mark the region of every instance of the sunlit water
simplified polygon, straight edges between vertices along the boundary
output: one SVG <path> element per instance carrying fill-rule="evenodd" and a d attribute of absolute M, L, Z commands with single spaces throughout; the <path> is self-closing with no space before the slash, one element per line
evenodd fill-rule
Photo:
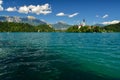
<path fill-rule="evenodd" d="M 0 33 L 0 80 L 120 80 L 120 33 Z"/>

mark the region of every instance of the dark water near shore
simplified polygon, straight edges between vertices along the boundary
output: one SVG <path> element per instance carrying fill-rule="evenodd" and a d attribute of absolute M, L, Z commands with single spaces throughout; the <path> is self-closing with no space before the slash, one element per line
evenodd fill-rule
<path fill-rule="evenodd" d="M 120 80 L 120 33 L 0 33 L 0 80 Z"/>

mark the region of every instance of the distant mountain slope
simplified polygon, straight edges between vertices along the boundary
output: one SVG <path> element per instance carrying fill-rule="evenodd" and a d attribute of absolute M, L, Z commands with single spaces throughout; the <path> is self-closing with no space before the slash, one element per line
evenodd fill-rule
<path fill-rule="evenodd" d="M 100 24 L 94 24 L 96 25 L 92 25 L 95 26 L 104 27 L 106 25 Z"/>
<path fill-rule="evenodd" d="M 113 24 L 105 26 L 104 28 L 107 30 L 109 30 L 115 32 L 120 32 L 120 23 L 116 23 L 118 24 Z"/>
<path fill-rule="evenodd" d="M 57 22 L 56 24 L 52 24 L 52 27 L 56 30 L 64 30 L 68 29 L 71 25 L 67 24 L 63 22 Z"/>
<path fill-rule="evenodd" d="M 28 17 L 22 18 L 23 17 L 18 17 L 14 16 L 16 17 L 10 16 L 0 16 L 0 21 L 5 22 L 5 21 L 10 22 L 24 23 L 28 23 L 29 24 L 34 25 L 47 24 L 47 23 L 38 19 Z"/>
<path fill-rule="evenodd" d="M 54 32 L 55 30 L 51 27 L 50 26 L 50 25 L 43 24 L 36 26 L 31 25 L 27 23 L 23 23 L 11 22 L 0 22 L 0 32 Z"/>

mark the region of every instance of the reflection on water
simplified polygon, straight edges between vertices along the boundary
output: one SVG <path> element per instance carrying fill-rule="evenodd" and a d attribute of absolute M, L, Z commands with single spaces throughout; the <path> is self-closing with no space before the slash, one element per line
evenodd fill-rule
<path fill-rule="evenodd" d="M 0 80 L 120 80 L 120 54 L 119 56 L 120 50 L 120 34 L 118 33 L 109 33 L 100 34 L 102 33 L 97 34 L 85 33 L 8 33 L 0 33 Z"/>

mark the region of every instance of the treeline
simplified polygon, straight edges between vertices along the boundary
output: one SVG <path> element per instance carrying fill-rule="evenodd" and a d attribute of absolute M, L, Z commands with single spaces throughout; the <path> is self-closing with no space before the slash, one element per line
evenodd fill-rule
<path fill-rule="evenodd" d="M 120 23 L 116 24 L 115 24 L 102 27 L 96 26 L 84 26 L 80 28 L 79 28 L 77 27 L 79 26 L 75 25 L 67 29 L 66 32 L 120 32 Z"/>
<path fill-rule="evenodd" d="M 51 27 L 50 26 L 45 24 L 41 25 L 35 26 L 25 23 L 21 23 L 9 22 L 0 22 L 0 32 L 54 32 L 55 30 Z"/>
<path fill-rule="evenodd" d="M 56 30 L 49 25 L 45 24 L 44 24 L 36 26 L 31 25 L 27 23 L 22 23 L 8 22 L 0 22 L 0 32 L 120 32 L 120 23 L 106 26 L 102 27 L 96 26 L 84 26 L 80 28 L 78 28 L 78 25 L 73 25 L 75 26 L 70 27 L 66 30 L 62 31 L 61 30 L 55 31 Z"/>
<path fill-rule="evenodd" d="M 109 25 L 104 27 L 104 29 L 115 32 L 120 32 L 120 23 L 116 24 Z"/>
<path fill-rule="evenodd" d="M 73 26 L 67 29 L 66 32 L 106 32 L 106 30 L 100 27 L 96 26 L 84 26 L 78 29 L 78 26 L 76 25 L 74 26 Z"/>

